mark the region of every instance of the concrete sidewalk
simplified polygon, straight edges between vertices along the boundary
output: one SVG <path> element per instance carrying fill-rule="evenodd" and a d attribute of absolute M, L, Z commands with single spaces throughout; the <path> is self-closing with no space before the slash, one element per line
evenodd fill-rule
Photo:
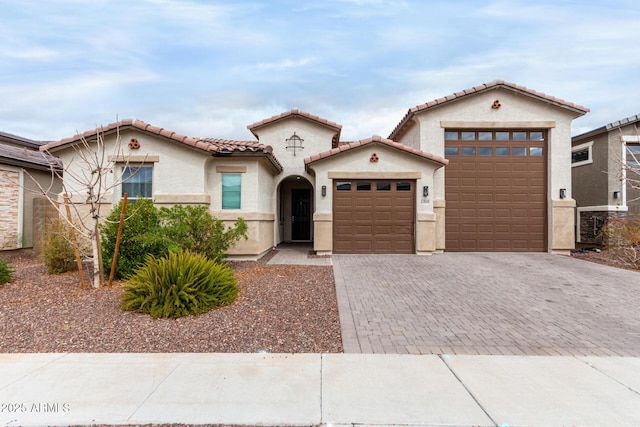
<path fill-rule="evenodd" d="M 187 424 L 290 425 L 374 425 L 543 426 L 583 425 L 598 426 L 640 426 L 640 358 L 580 357 L 326 354 L 0 354 L 0 425 L 23 426 L 57 425 L 181 423 Z"/>

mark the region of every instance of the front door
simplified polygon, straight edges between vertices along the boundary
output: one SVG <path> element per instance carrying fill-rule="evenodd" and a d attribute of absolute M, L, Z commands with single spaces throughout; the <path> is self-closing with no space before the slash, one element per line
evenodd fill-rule
<path fill-rule="evenodd" d="M 310 240 L 310 232 L 311 230 L 310 223 L 311 218 L 310 213 L 310 207 L 311 189 L 292 189 L 292 240 L 301 240 L 306 241 Z"/>

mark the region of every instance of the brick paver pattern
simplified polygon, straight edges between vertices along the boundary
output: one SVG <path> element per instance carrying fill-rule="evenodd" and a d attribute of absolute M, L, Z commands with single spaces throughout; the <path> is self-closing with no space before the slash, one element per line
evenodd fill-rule
<path fill-rule="evenodd" d="M 345 352 L 366 353 L 536 355 L 640 356 L 640 273 L 601 265 L 563 256 L 547 254 L 487 253 L 443 253 L 430 256 L 406 255 L 332 255 Z"/>

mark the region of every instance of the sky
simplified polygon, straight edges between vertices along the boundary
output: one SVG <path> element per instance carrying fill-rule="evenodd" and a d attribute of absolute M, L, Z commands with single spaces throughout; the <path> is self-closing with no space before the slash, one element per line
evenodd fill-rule
<path fill-rule="evenodd" d="M 247 125 L 296 108 L 342 125 L 341 140 L 358 140 L 378 134 L 386 138 L 411 107 L 488 82 L 502 79 L 591 109 L 590 113 L 573 121 L 573 135 L 640 113 L 640 3 L 636 0 L 442 0 L 124 0 L 0 0 L 0 130 L 34 140 L 57 140 L 122 119 L 136 119 L 192 137 L 254 140 Z"/>

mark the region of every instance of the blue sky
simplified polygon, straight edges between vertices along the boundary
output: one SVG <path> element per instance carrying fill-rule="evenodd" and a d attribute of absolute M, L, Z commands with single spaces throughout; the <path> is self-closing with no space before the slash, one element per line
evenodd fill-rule
<path fill-rule="evenodd" d="M 416 0 L 256 0 L 207 1 L 203 0 L 0 0 L 0 130 L 36 140 L 56 140 L 124 118 L 134 118 L 190 136 L 238 139 L 254 139 L 245 126 L 295 107 L 343 125 L 342 140 L 352 140 L 390 133 L 410 107 L 493 80 L 502 79 L 591 108 L 591 112 L 573 122 L 574 135 L 640 113 L 640 3 L 636 0 L 521 0 L 420 1 Z"/>

